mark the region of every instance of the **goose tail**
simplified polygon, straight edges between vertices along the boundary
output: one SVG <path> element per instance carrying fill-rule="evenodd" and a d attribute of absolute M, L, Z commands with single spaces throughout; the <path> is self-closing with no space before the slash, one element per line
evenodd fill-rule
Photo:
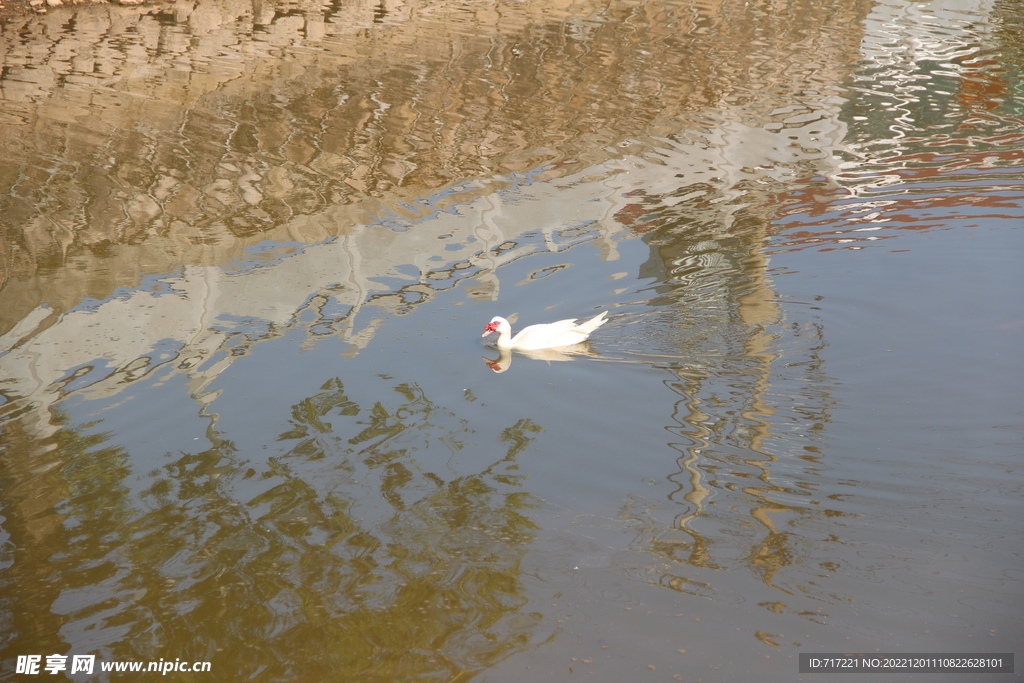
<path fill-rule="evenodd" d="M 589 320 L 578 325 L 579 329 L 589 335 L 592 332 L 606 322 L 606 318 L 608 311 L 606 310 Z"/>

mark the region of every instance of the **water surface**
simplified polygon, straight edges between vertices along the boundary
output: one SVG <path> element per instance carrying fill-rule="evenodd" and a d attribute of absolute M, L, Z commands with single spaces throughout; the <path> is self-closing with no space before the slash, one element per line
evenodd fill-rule
<path fill-rule="evenodd" d="M 11 678 L 18 655 L 95 654 L 100 661 L 209 660 L 212 674 L 168 674 L 180 680 L 566 680 L 798 680 L 798 652 L 1013 652 L 1024 631 L 1021 367 L 1024 315 L 1021 66 L 1023 14 L 1015 3 L 833 0 L 825 3 L 414 3 L 335 7 L 229 3 L 59 9 L 5 23 L 0 118 L 3 283 L 0 292 L 0 609 L 3 676 Z M 611 311 L 584 354 L 559 359 L 501 355 L 479 339 L 492 315 L 516 315 L 515 326 L 594 314 Z"/>

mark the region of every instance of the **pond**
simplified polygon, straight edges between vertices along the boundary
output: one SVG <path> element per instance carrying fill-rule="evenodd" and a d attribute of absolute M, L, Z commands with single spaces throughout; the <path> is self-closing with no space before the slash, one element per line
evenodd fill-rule
<path fill-rule="evenodd" d="M 184 2 L 60 7 L 2 17 L 0 95 L 0 246 L 0 679 L 58 672 L 73 680 L 118 680 L 136 664 L 181 681 L 566 681 L 847 680 L 838 674 L 799 673 L 799 653 L 1012 654 L 1024 634 L 1024 301 L 1024 8 L 1008 0 L 844 0 L 744 3 L 721 0 L 574 2 Z M 609 319 L 574 353 L 504 353 L 480 335 L 493 315 L 508 317 L 514 328 L 604 312 Z M 1016 680 L 1014 674 L 957 673 L 957 680 Z"/>

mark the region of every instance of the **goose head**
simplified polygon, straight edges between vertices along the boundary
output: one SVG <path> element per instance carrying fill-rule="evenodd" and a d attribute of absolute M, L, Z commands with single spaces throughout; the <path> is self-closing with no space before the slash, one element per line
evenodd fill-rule
<path fill-rule="evenodd" d="M 492 333 L 497 332 L 500 334 L 510 334 L 511 330 L 511 326 L 507 320 L 499 316 L 495 316 L 485 327 L 482 337 L 485 337 Z"/>

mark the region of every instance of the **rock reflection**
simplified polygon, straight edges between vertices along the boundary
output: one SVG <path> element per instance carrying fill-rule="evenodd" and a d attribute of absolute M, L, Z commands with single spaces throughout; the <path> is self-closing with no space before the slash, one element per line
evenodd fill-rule
<path fill-rule="evenodd" d="M 674 134 L 711 103 L 750 100 L 746 83 L 803 83 L 792 74 L 811 73 L 821 82 L 856 48 L 856 33 L 835 31 L 856 21 L 866 3 L 834 0 L 795 19 L 758 9 L 750 22 L 731 23 L 726 3 L 575 3 L 554 8 L 537 0 L 489 9 L 457 3 L 406 2 L 382 14 L 379 3 L 365 2 L 338 7 L 307 3 L 300 17 L 291 3 L 234 1 L 133 7 L 75 7 L 10 20 L 3 26 L 5 70 L 0 75 L 0 148 L 14 163 L 0 176 L 1 282 L 10 306 L 0 310 L 0 335 L 42 304 L 61 312 L 79 303 L 82 284 L 67 274 L 21 287 L 40 269 L 87 255 L 105 257 L 110 275 L 88 294 L 96 298 L 138 283 L 138 272 L 167 273 L 184 265 L 224 263 L 258 239 L 320 241 L 381 218 L 401 223 L 452 209 L 444 189 L 477 178 L 516 184 L 515 174 L 561 177 L 633 151 L 656 160 L 645 148 L 653 140 Z M 732 53 L 737 40 L 759 45 L 762 35 L 773 35 L 783 48 L 747 61 Z M 737 125 L 725 134 L 738 157 L 756 132 Z M 800 40 L 820 47 L 820 65 L 805 63 L 812 50 L 790 50 Z M 820 118 L 813 106 L 801 105 L 788 115 Z"/>

